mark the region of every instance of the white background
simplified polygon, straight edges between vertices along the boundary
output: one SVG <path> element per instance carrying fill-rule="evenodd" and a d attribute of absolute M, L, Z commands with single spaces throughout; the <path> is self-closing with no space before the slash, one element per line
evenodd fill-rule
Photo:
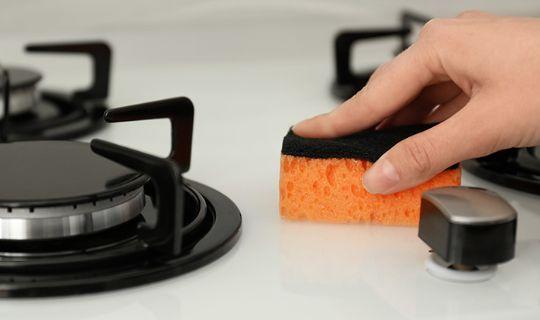
<path fill-rule="evenodd" d="M 537 318 L 540 314 L 540 235 L 540 198 L 497 187 L 466 175 L 464 183 L 479 185 L 498 191 L 519 210 L 518 251 L 516 259 L 501 266 L 495 278 L 486 283 L 469 285 L 446 283 L 430 277 L 422 268 L 428 249 L 416 236 L 416 229 L 359 225 L 334 225 L 282 222 L 277 213 L 280 140 L 289 126 L 308 116 L 329 110 L 338 103 L 328 94 L 332 76 L 331 41 L 336 31 L 344 27 L 395 26 L 400 8 L 412 8 L 433 16 L 452 16 L 465 9 L 484 9 L 501 14 L 539 15 L 540 5 L 537 1 L 371 1 L 90 1 L 55 1 L 0 1 L 0 63 L 31 66 L 46 73 L 41 87 L 75 88 L 88 84 L 89 68 L 88 60 L 78 57 L 41 56 L 25 54 L 22 49 L 27 42 L 104 39 L 114 47 L 114 57 L 111 105 L 118 106 L 181 95 L 189 96 L 195 102 L 196 112 L 192 168 L 187 176 L 215 187 L 229 196 L 238 204 L 244 216 L 243 235 L 237 246 L 219 261 L 181 277 L 146 286 L 106 293 L 54 299 L 0 300 L 0 318 L 5 319 L 203 319 L 211 318 L 308 319 L 516 319 Z M 114 124 L 94 136 L 165 156 L 169 148 L 168 123 L 161 121 Z M 393 44 L 378 43 L 356 49 L 355 66 L 371 65 L 390 58 Z"/>

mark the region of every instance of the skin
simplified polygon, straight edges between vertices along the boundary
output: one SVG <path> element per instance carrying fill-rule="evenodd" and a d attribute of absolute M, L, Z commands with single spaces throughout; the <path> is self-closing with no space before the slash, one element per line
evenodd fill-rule
<path fill-rule="evenodd" d="M 523 147 L 540 145 L 540 19 L 516 17 L 502 17 L 475 11 L 467 11 L 452 19 L 433 19 L 424 26 L 417 41 L 410 47 L 392 60 L 378 68 L 365 87 L 353 97 L 330 112 L 298 123 L 292 130 L 300 136 L 315 138 L 330 138 L 349 134 L 375 126 L 379 130 L 387 127 L 407 124 L 441 122 L 432 128 L 400 142 L 380 158 L 365 174 L 362 182 L 368 191 L 375 194 L 389 194 L 415 186 L 431 178 L 450 166 L 464 160 L 483 156 L 509 147 Z"/>

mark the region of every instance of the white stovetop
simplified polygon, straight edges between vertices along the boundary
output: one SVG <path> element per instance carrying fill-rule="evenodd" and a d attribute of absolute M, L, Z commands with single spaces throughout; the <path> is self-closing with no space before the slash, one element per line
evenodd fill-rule
<path fill-rule="evenodd" d="M 192 168 L 186 176 L 217 188 L 233 199 L 242 211 L 244 219 L 241 239 L 233 250 L 216 262 L 183 276 L 153 284 L 111 292 L 64 298 L 17 300 L 0 300 L 0 318 L 5 319 L 254 319 L 510 319 L 531 319 L 540 317 L 540 198 L 494 186 L 465 174 L 464 184 L 487 187 L 499 192 L 519 211 L 517 257 L 502 266 L 491 281 L 475 284 L 455 284 L 434 279 L 422 269 L 429 250 L 417 237 L 415 228 L 281 222 L 278 213 L 278 176 L 281 139 L 290 125 L 308 116 L 327 111 L 336 104 L 327 90 L 332 76 L 330 43 L 332 34 L 342 26 L 387 25 L 395 21 L 397 11 L 406 1 L 394 1 L 381 4 L 352 1 L 202 1 L 162 2 L 158 5 L 142 1 L 120 3 L 101 0 L 83 4 L 57 0 L 40 3 L 2 3 L 3 9 L 0 13 L 0 63 L 31 64 L 47 73 L 43 85 L 62 87 L 85 85 L 89 67 L 83 58 L 32 57 L 21 52 L 23 44 L 29 41 L 106 38 L 114 46 L 114 70 L 111 105 L 118 106 L 181 95 L 189 96 L 195 102 L 196 112 Z M 168 125 L 165 121 L 114 124 L 94 136 L 161 155 L 167 154 L 169 140 Z M 540 6 L 533 1 L 445 4 L 418 0 L 408 3 L 408 7 L 422 8 L 428 14 L 451 15 L 469 7 L 489 8 L 499 13 L 540 14 Z M 379 62 L 381 48 L 390 52 L 384 44 L 358 50 L 365 62 Z M 59 16 L 43 17 L 55 13 Z"/>

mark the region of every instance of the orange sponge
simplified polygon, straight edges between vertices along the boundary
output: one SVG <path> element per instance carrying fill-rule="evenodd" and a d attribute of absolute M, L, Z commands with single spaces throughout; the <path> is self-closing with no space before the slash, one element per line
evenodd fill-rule
<path fill-rule="evenodd" d="M 460 185 L 461 173 L 460 168 L 446 170 L 420 186 L 404 191 L 389 195 L 374 195 L 367 192 L 363 187 L 361 180 L 363 174 L 373 164 L 368 161 L 352 159 L 317 159 L 285 155 L 281 155 L 280 187 L 280 210 L 282 218 L 294 220 L 308 220 L 341 223 L 365 222 L 389 225 L 417 225 L 419 220 L 421 193 L 429 189 L 439 187 Z"/>
<path fill-rule="evenodd" d="M 361 182 L 363 175 L 370 166 L 395 144 L 408 137 L 429 128 L 432 125 L 417 125 L 392 128 L 385 130 L 368 130 L 344 137 L 329 139 L 316 139 L 299 137 L 291 131 L 285 136 L 282 148 L 280 182 L 280 210 L 282 218 L 296 220 L 307 220 L 344 223 L 364 222 L 391 225 L 417 225 L 419 221 L 421 194 L 428 189 L 446 186 L 460 186 L 461 169 L 458 165 L 448 169 L 421 185 L 411 189 L 389 195 L 374 195 L 367 192 Z"/>

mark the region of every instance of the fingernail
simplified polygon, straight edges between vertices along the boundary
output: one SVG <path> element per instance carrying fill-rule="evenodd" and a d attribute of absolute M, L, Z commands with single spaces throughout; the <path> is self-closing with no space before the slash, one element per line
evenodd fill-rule
<path fill-rule="evenodd" d="M 397 185 L 400 179 L 399 175 L 394 165 L 387 159 L 380 159 L 363 175 L 362 182 L 364 187 L 369 193 L 376 194 L 383 194 L 387 193 Z"/>

